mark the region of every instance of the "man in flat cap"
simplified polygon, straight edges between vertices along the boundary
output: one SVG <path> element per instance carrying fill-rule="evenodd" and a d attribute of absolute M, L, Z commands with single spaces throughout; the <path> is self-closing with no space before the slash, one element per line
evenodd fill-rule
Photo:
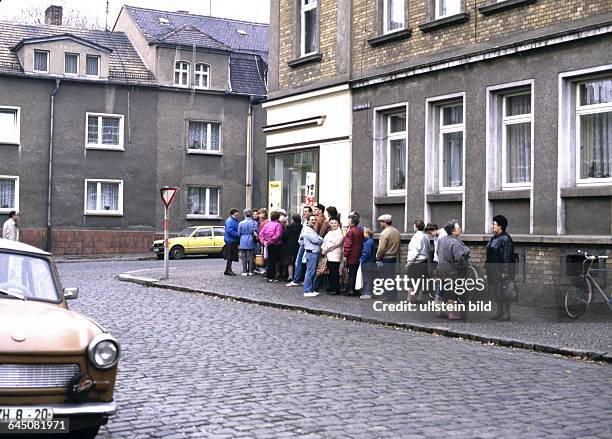
<path fill-rule="evenodd" d="M 396 268 L 400 247 L 401 237 L 400 233 L 392 224 L 392 216 L 388 214 L 383 214 L 378 219 L 379 225 L 382 230 L 380 234 L 378 249 L 376 253 L 376 261 L 382 263 L 382 273 L 384 279 L 391 279 L 395 278 Z M 394 291 L 386 291 L 383 298 L 393 300 L 396 298 L 396 292 Z"/>

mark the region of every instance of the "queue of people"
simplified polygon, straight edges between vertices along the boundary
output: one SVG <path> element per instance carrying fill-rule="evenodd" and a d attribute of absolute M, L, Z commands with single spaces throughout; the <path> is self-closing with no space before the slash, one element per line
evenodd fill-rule
<path fill-rule="evenodd" d="M 256 210 L 244 209 L 244 220 L 239 222 L 239 211 L 233 208 L 225 223 L 225 243 L 223 255 L 227 262 L 224 275 L 234 275 L 231 263 L 242 259 L 242 276 L 261 274 L 271 283 L 284 281 L 287 287 L 303 286 L 304 297 L 316 297 L 325 283 L 329 295 L 356 295 L 363 299 L 372 299 L 374 278 L 394 279 L 397 274 L 405 274 L 410 278 L 454 280 L 468 277 L 470 250 L 460 238 L 462 230 L 458 221 L 450 220 L 441 229 L 435 224 L 426 224 L 420 219 L 414 222 L 414 233 L 410 241 L 405 265 L 399 263 L 401 236 L 388 213 L 377 218 L 380 233 L 377 246 L 373 238 L 373 230 L 362 227 L 359 212 L 351 212 L 344 228 L 336 207 L 319 204 L 303 207 L 301 214 L 295 214 L 289 219 L 285 210 L 279 209 L 269 212 L 264 208 Z M 508 220 L 499 214 L 493 221 L 493 235 L 487 246 L 486 270 L 491 298 L 498 304 L 493 320 L 510 321 L 510 303 L 517 298 L 508 297 L 507 283 L 513 279 L 515 258 L 512 239 L 506 231 Z M 451 305 L 463 302 L 462 294 L 436 287 L 435 300 Z M 452 320 L 465 319 L 464 313 L 450 311 L 438 313 L 440 317 Z M 408 291 L 408 301 L 423 301 L 426 291 Z M 382 299 L 396 300 L 396 292 L 386 289 Z M 399 273 L 397 267 L 403 265 L 407 271 Z M 258 258 L 260 267 L 255 267 Z"/>

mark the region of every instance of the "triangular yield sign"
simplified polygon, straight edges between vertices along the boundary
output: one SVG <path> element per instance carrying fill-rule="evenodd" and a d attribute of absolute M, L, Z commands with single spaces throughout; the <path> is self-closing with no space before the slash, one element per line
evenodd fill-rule
<path fill-rule="evenodd" d="M 160 189 L 161 198 L 166 208 L 169 208 L 173 201 L 177 192 L 178 192 L 179 188 L 175 187 L 164 187 Z"/>

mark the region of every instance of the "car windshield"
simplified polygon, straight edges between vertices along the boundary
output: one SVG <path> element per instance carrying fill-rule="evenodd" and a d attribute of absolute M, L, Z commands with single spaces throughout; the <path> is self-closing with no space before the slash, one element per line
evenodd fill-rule
<path fill-rule="evenodd" d="M 194 229 L 189 227 L 181 231 L 177 236 L 178 237 L 188 237 L 192 235 L 194 231 Z"/>
<path fill-rule="evenodd" d="M 28 300 L 40 300 L 56 302 L 60 300 L 58 291 L 49 262 L 45 259 L 31 256 L 0 252 L 0 300 L 8 298 L 24 298 Z"/>

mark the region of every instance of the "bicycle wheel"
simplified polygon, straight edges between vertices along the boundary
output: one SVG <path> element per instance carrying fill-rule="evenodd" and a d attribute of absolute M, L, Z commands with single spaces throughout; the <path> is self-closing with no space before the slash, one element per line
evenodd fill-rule
<path fill-rule="evenodd" d="M 570 282 L 570 283 L 566 290 L 565 297 L 565 309 L 568 316 L 573 319 L 576 319 L 583 315 L 587 308 L 591 300 L 591 289 L 590 289 L 587 281 L 582 277 L 575 282 Z"/>

